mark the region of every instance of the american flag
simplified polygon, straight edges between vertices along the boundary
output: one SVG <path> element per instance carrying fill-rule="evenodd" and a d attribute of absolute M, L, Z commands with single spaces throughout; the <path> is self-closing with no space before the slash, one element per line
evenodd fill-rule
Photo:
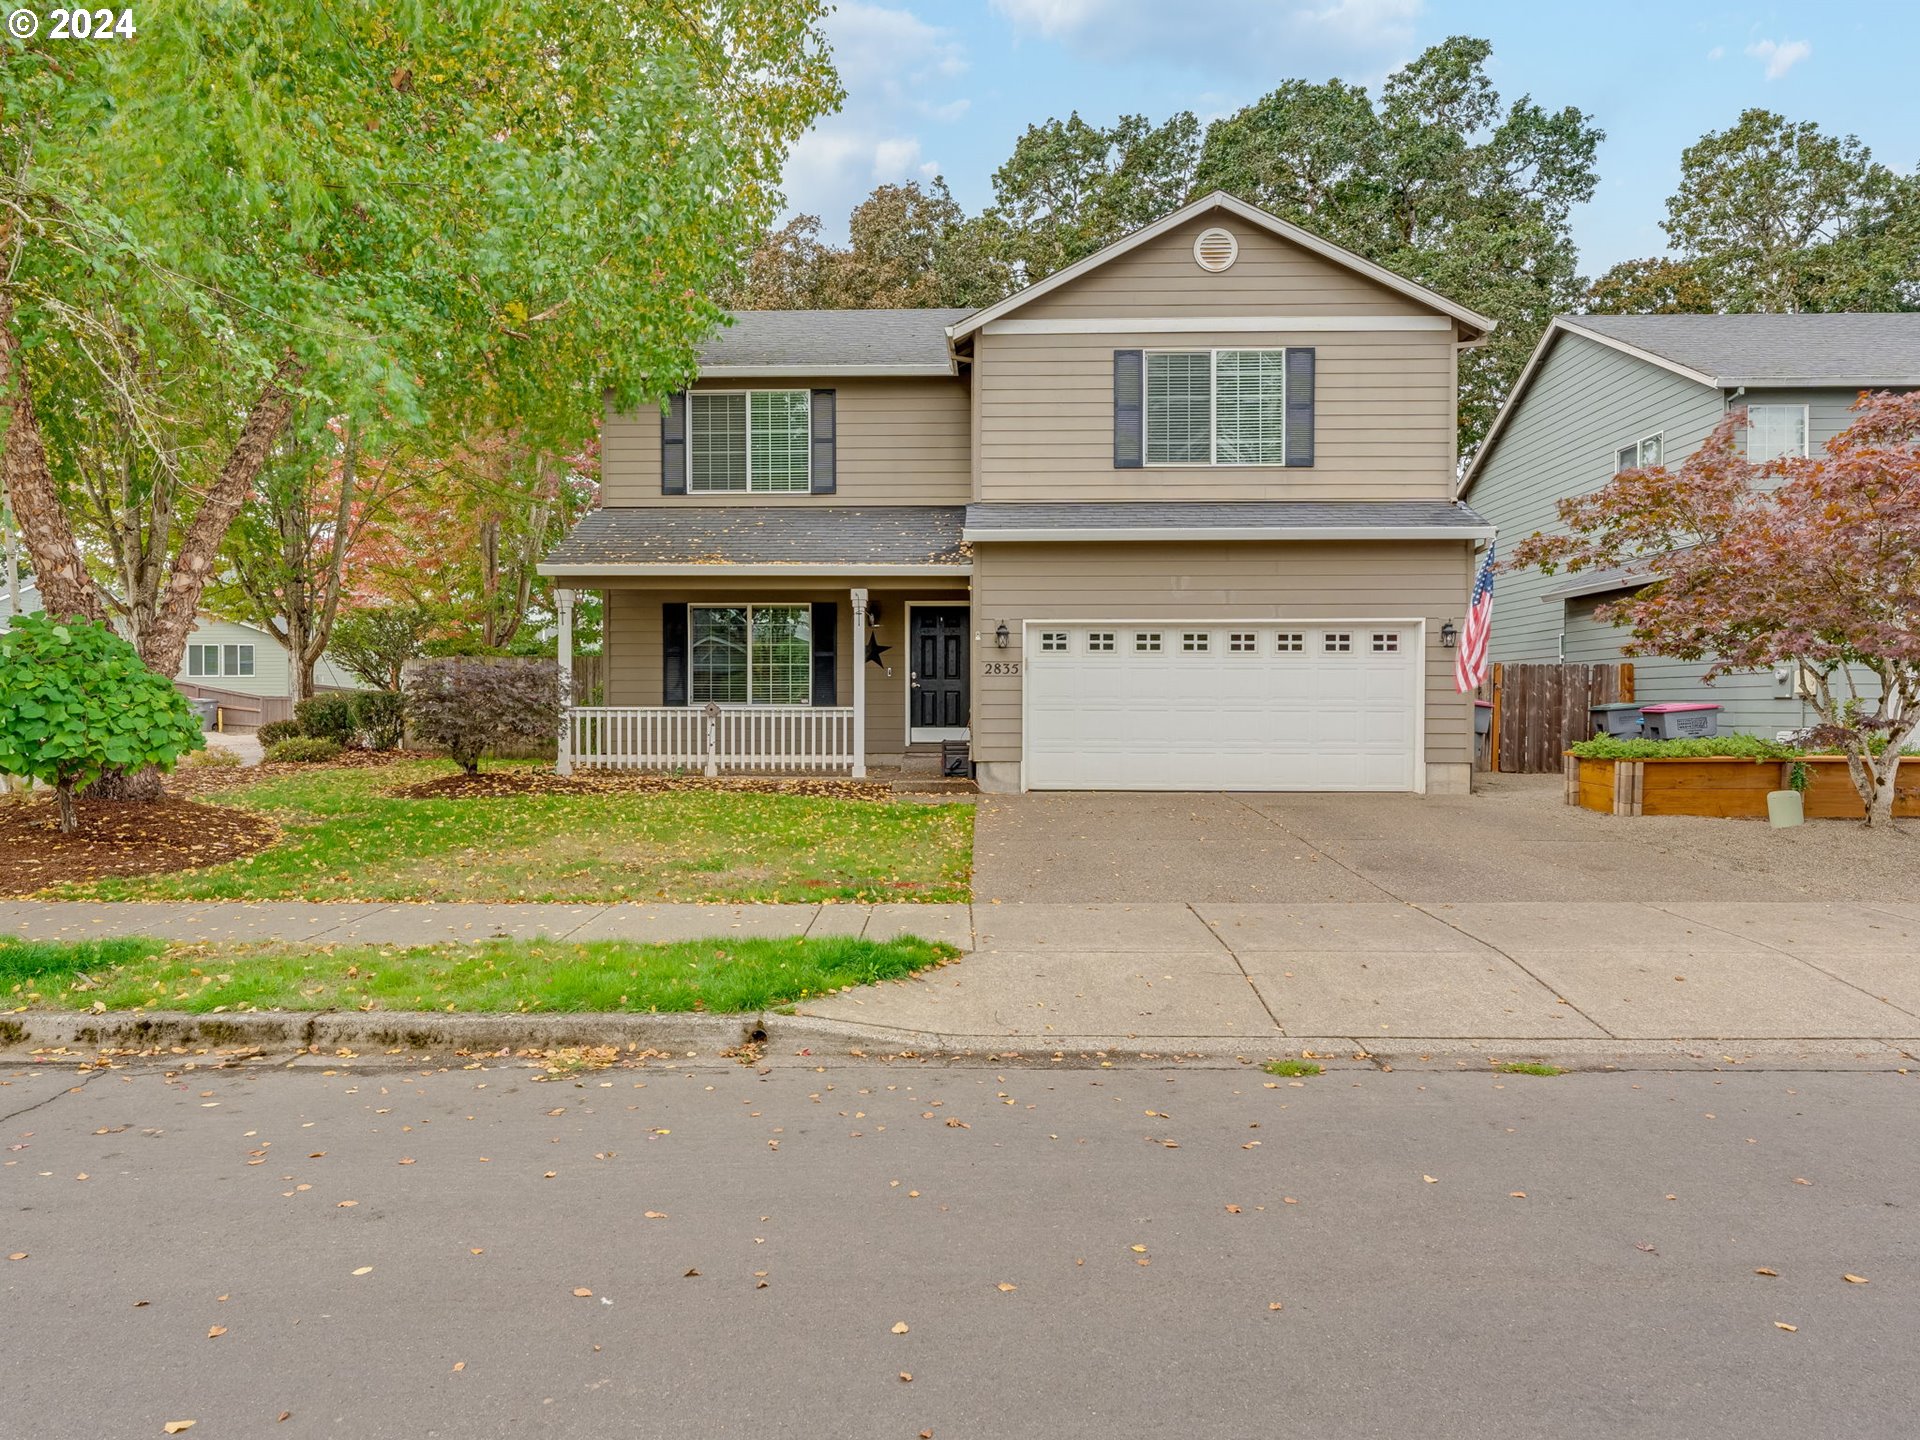
<path fill-rule="evenodd" d="M 1473 692 L 1485 678 L 1488 668 L 1489 638 L 1494 582 L 1495 546 L 1491 541 L 1474 585 L 1470 606 L 1456 654 L 1456 688 L 1459 693 Z"/>

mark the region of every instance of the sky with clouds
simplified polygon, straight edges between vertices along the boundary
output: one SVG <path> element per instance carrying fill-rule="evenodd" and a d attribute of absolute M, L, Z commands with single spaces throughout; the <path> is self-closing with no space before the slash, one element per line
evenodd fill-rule
<path fill-rule="evenodd" d="M 1027 125 L 1076 110 L 1096 124 L 1136 111 L 1156 120 L 1186 108 L 1205 121 L 1250 103 L 1286 77 L 1339 78 L 1373 88 L 1398 65 L 1449 34 L 1481 35 L 1495 46 L 1490 72 L 1505 100 L 1529 94 L 1549 109 L 1572 104 L 1592 114 L 1609 136 L 1599 155 L 1599 193 L 1574 219 L 1586 271 L 1665 249 L 1659 224 L 1684 145 L 1757 105 L 1862 138 L 1879 159 L 1906 173 L 1920 161 L 1920 91 L 1911 60 L 1920 44 L 1920 5 L 1881 0 L 1772 7 L 1621 0 L 1577 7 L 1545 0 L 1522 4 L 1434 0 L 975 0 L 839 0 L 826 26 L 848 97 L 844 107 L 804 137 L 790 158 L 784 181 L 792 210 L 821 215 L 826 236 L 843 241 L 847 211 L 876 184 L 942 176 L 970 212 L 992 201 L 991 177 Z"/>

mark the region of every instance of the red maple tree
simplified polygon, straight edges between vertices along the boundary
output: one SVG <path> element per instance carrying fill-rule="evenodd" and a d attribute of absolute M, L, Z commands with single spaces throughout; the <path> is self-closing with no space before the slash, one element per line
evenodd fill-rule
<path fill-rule="evenodd" d="M 1704 678 L 1786 664 L 1804 676 L 1819 722 L 1810 741 L 1845 753 L 1870 826 L 1890 825 L 1900 754 L 1920 729 L 1920 393 L 1862 395 L 1851 424 L 1816 454 L 1750 462 L 1742 442 L 1745 410 L 1732 411 L 1677 471 L 1658 466 L 1624 471 L 1599 490 L 1557 505 L 1568 534 L 1538 534 L 1520 543 L 1511 566 L 1573 571 L 1639 565 L 1656 579 L 1596 613 L 1632 631 L 1623 653 L 1708 661 Z"/>

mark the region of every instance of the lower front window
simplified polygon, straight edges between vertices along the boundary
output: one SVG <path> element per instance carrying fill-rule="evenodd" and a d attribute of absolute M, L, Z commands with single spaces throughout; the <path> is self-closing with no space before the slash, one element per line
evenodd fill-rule
<path fill-rule="evenodd" d="M 697 704 L 809 705 L 811 701 L 811 609 L 810 605 L 690 606 L 690 700 Z"/>

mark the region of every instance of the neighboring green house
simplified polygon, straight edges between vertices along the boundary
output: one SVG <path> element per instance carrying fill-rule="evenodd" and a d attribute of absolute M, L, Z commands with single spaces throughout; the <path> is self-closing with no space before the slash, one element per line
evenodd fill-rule
<path fill-rule="evenodd" d="M 192 630 L 176 683 L 264 698 L 290 697 L 293 692 L 293 674 L 288 652 L 270 633 L 257 627 L 204 614 Z M 365 689 L 359 680 L 324 656 L 314 670 L 317 688 Z M 36 613 L 42 608 L 36 586 L 27 581 L 20 589 L 20 606 L 22 613 Z M 0 581 L 0 631 L 4 631 L 12 610 L 7 587 Z"/>
<path fill-rule="evenodd" d="M 1620 469 L 1656 463 L 1676 467 L 1700 445 L 1731 408 L 1747 407 L 1750 423 L 1745 438 L 1752 458 L 1815 451 L 1848 424 L 1860 391 L 1920 388 L 1920 314 L 1798 314 L 1779 315 L 1563 316 L 1553 320 L 1460 484 L 1459 497 L 1497 526 L 1503 553 L 1531 534 L 1557 529 L 1556 501 L 1596 490 Z M 1498 580 L 1491 640 L 1493 662 L 1605 662 L 1619 659 L 1626 633 L 1594 617 L 1601 603 L 1627 595 L 1648 577 L 1613 571 L 1547 576 L 1531 570 L 1504 572 Z M 1814 722 L 1789 668 L 1729 675 L 1704 686 L 1705 663 L 1641 656 L 1635 659 L 1636 700 L 1711 700 L 1722 705 L 1721 729 L 1771 735 Z"/>

